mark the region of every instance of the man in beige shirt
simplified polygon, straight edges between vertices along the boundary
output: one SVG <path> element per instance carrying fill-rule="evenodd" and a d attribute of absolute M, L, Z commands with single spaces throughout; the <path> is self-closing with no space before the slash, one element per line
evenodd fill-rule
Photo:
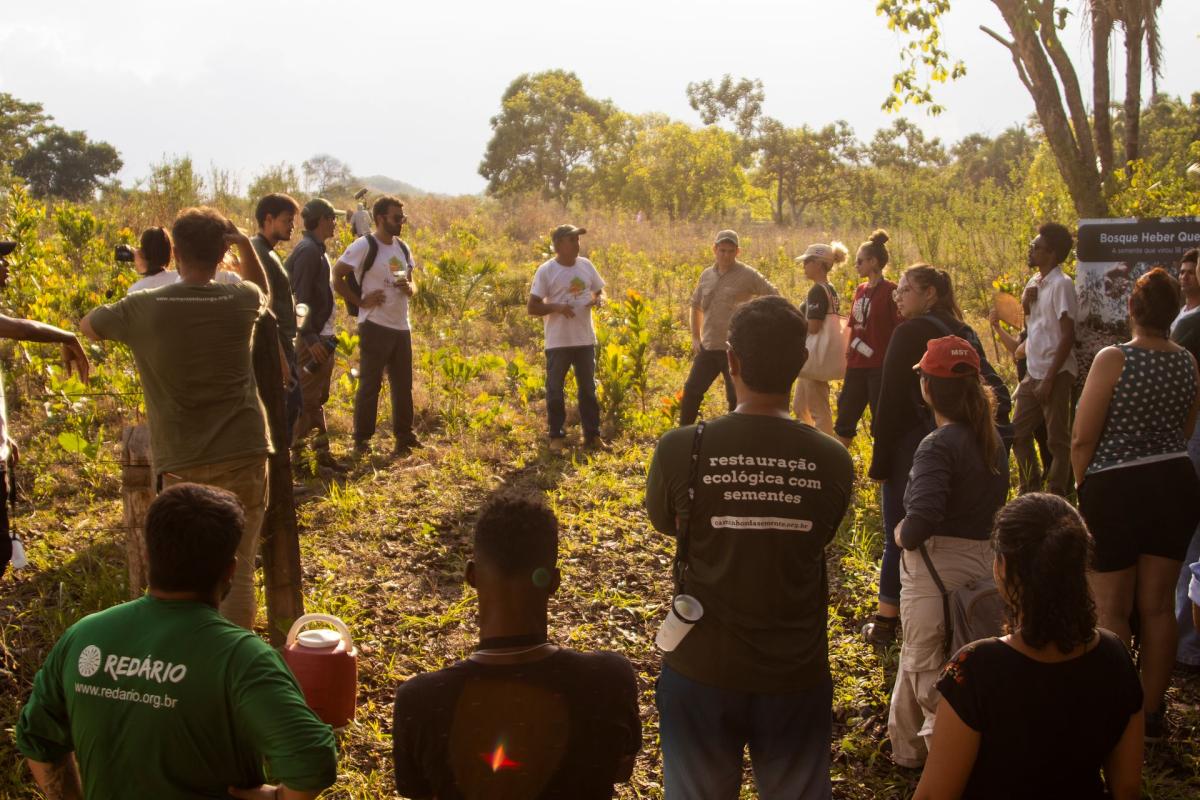
<path fill-rule="evenodd" d="M 718 232 L 713 249 L 716 263 L 702 272 L 691 300 L 690 315 L 693 361 L 689 375 L 685 382 L 680 410 L 680 425 L 694 424 L 705 393 L 719 373 L 723 378 L 729 410 L 735 409 L 736 400 L 727 362 L 727 341 L 730 319 L 737 306 L 758 296 L 779 294 L 778 290 L 756 270 L 738 260 L 740 251 L 738 234 L 730 229 Z"/>

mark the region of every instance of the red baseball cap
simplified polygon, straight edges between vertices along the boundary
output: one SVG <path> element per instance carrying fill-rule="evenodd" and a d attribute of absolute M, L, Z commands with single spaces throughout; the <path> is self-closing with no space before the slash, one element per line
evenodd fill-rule
<path fill-rule="evenodd" d="M 926 352 L 919 363 L 912 368 L 926 375 L 943 378 L 965 377 L 980 374 L 980 358 L 973 346 L 965 340 L 956 336 L 946 336 L 928 341 Z"/>

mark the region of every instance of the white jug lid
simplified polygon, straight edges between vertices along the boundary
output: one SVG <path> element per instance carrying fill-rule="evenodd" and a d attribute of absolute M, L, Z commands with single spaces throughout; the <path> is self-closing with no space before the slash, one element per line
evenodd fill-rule
<path fill-rule="evenodd" d="M 327 628 L 302 631 L 297 637 L 300 645 L 307 648 L 322 649 L 334 648 L 342 639 L 341 634 L 337 631 Z"/>

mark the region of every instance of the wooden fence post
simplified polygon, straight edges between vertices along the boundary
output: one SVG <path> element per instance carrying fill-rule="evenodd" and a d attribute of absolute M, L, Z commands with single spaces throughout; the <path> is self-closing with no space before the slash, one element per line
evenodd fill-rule
<path fill-rule="evenodd" d="M 277 323 L 273 316 L 267 314 L 256 326 L 254 345 L 254 368 L 259 394 L 267 413 L 270 434 L 275 452 L 269 458 L 269 498 L 260 539 L 268 619 L 269 639 L 273 646 L 282 646 L 289 628 L 296 618 L 303 615 L 302 575 L 287 430 L 286 397 L 283 382 Z"/>
<path fill-rule="evenodd" d="M 123 428 L 121 436 L 122 446 L 121 464 L 122 475 L 123 524 L 126 532 L 126 548 L 129 577 L 129 596 L 133 598 L 140 597 L 148 585 L 147 561 L 144 535 L 147 510 L 155 496 L 156 488 L 153 473 L 149 429 L 146 423 Z"/>

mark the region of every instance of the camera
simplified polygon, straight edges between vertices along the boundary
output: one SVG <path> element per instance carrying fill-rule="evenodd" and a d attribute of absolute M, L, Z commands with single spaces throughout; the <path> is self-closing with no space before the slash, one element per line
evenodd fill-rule
<path fill-rule="evenodd" d="M 126 244 L 119 244 L 115 246 L 114 257 L 117 262 L 132 263 L 135 261 L 135 252 L 133 248 Z"/>

